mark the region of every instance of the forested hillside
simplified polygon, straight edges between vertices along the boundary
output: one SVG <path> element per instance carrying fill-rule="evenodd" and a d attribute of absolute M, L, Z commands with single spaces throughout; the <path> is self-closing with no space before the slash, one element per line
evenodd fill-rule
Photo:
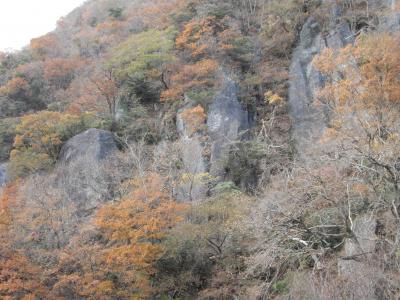
<path fill-rule="evenodd" d="M 26 47 L 18 52 L 0 53 L 0 299 L 36 300 L 47 299 L 398 299 L 400 295 L 400 104 L 400 24 L 400 3 L 394 0 L 89 0 L 59 21 L 55 30 L 41 37 L 34 37 Z"/>

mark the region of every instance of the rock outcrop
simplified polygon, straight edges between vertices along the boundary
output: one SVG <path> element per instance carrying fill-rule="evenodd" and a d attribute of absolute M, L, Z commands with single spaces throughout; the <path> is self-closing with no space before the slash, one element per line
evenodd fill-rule
<path fill-rule="evenodd" d="M 6 184 L 7 178 L 7 165 L 5 164 L 0 164 L 0 188 L 4 186 Z"/>
<path fill-rule="evenodd" d="M 187 201 L 200 200 L 206 198 L 208 190 L 207 182 L 203 177 L 223 179 L 226 172 L 226 165 L 228 161 L 231 144 L 242 138 L 241 134 L 249 129 L 248 114 L 242 107 L 237 96 L 237 85 L 235 81 L 225 73 L 222 73 L 223 81 L 222 87 L 215 97 L 208 110 L 207 117 L 207 122 L 208 136 L 200 133 L 189 134 L 187 129 L 188 127 L 184 120 L 181 118 L 180 113 L 185 109 L 193 107 L 194 103 L 187 97 L 185 107 L 178 113 L 177 122 L 177 127 L 180 138 L 179 140 L 181 160 L 183 165 L 183 172 L 189 176 L 186 181 L 178 187 L 177 194 L 178 201 Z M 211 149 L 210 157 L 204 155 L 207 148 L 207 142 Z"/>
<path fill-rule="evenodd" d="M 391 12 L 384 15 L 380 18 L 380 26 L 378 29 L 382 31 L 387 31 L 391 32 L 398 31 L 400 30 L 400 12 L 398 8 L 399 6 L 399 1 L 397 0 L 386 0 L 388 1 L 387 6 L 391 8 Z"/>
<path fill-rule="evenodd" d="M 73 201 L 79 207 L 79 211 L 81 215 L 89 214 L 101 203 L 105 201 L 109 198 L 110 186 L 113 180 L 113 160 L 117 152 L 117 147 L 111 132 L 97 129 L 90 129 L 70 139 L 62 148 L 55 172 L 57 178 L 56 186 L 65 191 L 71 201 Z"/>
<path fill-rule="evenodd" d="M 317 108 L 314 104 L 314 94 L 324 85 L 324 78 L 312 65 L 313 58 L 320 53 L 327 47 L 338 49 L 354 41 L 353 35 L 347 23 L 336 23 L 340 15 L 340 11 L 337 7 L 332 13 L 331 30 L 328 35 L 323 35 L 319 24 L 312 16 L 307 20 L 302 29 L 300 35 L 300 41 L 298 47 L 294 50 L 290 71 L 289 101 L 290 113 L 293 123 L 293 135 L 297 144 L 297 148 L 300 152 L 309 147 L 309 145 L 319 137 L 326 126 L 328 117 L 327 112 L 323 107 Z"/>
<path fill-rule="evenodd" d="M 3 163 L 5 164 L 0 164 L 0 196 L 3 188 L 7 182 L 7 164 Z"/>
<path fill-rule="evenodd" d="M 377 262 L 375 266 L 373 257 L 375 253 L 377 238 L 375 234 L 377 222 L 374 216 L 363 216 L 357 218 L 354 222 L 352 232 L 353 230 L 353 236 L 345 240 L 343 257 L 338 260 L 338 267 L 339 275 L 344 279 L 352 292 L 352 298 L 357 299 L 379 299 L 376 296 L 376 289 L 379 283 L 379 274 L 383 274 L 383 270 Z"/>
<path fill-rule="evenodd" d="M 242 107 L 238 99 L 237 92 L 237 86 L 234 80 L 227 75 L 224 75 L 224 81 L 222 89 L 217 95 L 214 101 L 209 108 L 207 121 L 208 131 L 212 142 L 211 147 L 210 170 L 210 174 L 214 176 L 223 176 L 229 151 L 229 145 L 233 142 L 241 138 L 240 134 L 248 129 L 249 129 L 248 114 Z"/>
<path fill-rule="evenodd" d="M 177 195 L 176 194 L 178 201 L 195 201 L 204 199 L 207 194 L 207 185 L 203 182 L 201 177 L 207 172 L 207 168 L 204 156 L 203 157 L 204 145 L 201 140 L 201 136 L 196 133 L 191 135 L 188 131 L 188 127 L 185 121 L 181 116 L 182 109 L 177 115 L 177 128 L 180 136 L 179 143 L 179 147 L 183 168 L 184 176 L 186 179 L 178 186 Z M 187 105 L 191 106 L 191 102 L 188 98 Z"/>

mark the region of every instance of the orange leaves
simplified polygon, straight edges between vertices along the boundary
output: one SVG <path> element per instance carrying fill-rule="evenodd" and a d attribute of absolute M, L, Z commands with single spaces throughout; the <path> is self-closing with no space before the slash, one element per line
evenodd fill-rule
<path fill-rule="evenodd" d="M 21 253 L 10 248 L 3 243 L 1 248 L 0 246 L 0 294 L 3 299 L 15 299 L 15 295 L 20 295 L 21 299 L 46 299 L 47 291 L 40 281 L 42 272 L 40 268 L 30 263 L 26 256 Z"/>
<path fill-rule="evenodd" d="M 15 204 L 16 206 L 16 201 L 18 190 L 18 181 L 14 182 L 10 183 L 4 187 L 2 193 L 1 191 L 0 204 L 0 230 L 2 226 L 8 227 L 6 226 L 11 225 L 12 219 L 12 214 L 11 209 Z"/>
<path fill-rule="evenodd" d="M 176 39 L 175 45 L 177 49 L 182 50 L 186 50 L 190 53 L 193 58 L 196 58 L 207 53 L 211 45 L 210 40 L 216 30 L 217 23 L 215 17 L 210 17 L 198 21 L 196 20 L 192 20 L 185 25 L 182 31 Z"/>
<path fill-rule="evenodd" d="M 164 29 L 171 25 L 170 18 L 170 14 L 179 7 L 183 5 L 186 1 L 182 0 L 155 0 L 151 1 L 147 1 L 141 5 L 142 7 L 134 11 L 130 16 L 130 20 L 138 19 L 140 18 L 146 26 L 150 26 L 157 29 Z"/>
<path fill-rule="evenodd" d="M 30 43 L 30 48 L 34 56 L 36 56 L 41 59 L 45 58 L 48 55 L 54 52 L 55 48 L 56 50 L 58 46 L 58 41 L 56 35 L 52 33 L 47 34 L 41 37 L 32 39 Z"/>
<path fill-rule="evenodd" d="M 15 95 L 21 92 L 24 92 L 29 90 L 29 84 L 24 78 L 18 77 L 14 77 L 14 78 L 9 81 L 8 81 L 6 85 L 1 87 L 0 90 L 2 93 L 10 95 Z"/>
<path fill-rule="evenodd" d="M 58 88 L 67 88 L 72 79 L 73 79 L 74 73 L 78 68 L 82 67 L 84 62 L 78 59 L 73 59 L 55 58 L 53 59 L 49 59 L 44 61 L 43 66 L 43 74 L 45 79 L 53 84 Z"/>
<path fill-rule="evenodd" d="M 91 85 L 88 86 L 87 91 L 88 94 L 94 93 L 97 97 L 96 96 L 96 100 L 103 100 L 107 106 L 109 114 L 113 122 L 115 122 L 120 89 L 119 88 L 119 84 L 116 79 L 114 73 L 112 69 L 105 69 L 97 73 L 91 80 Z M 97 105 L 93 102 L 93 106 Z M 91 97 L 86 97 L 89 99 Z"/>
<path fill-rule="evenodd" d="M 321 72 L 325 74 L 330 74 L 336 70 L 337 66 L 335 63 L 336 55 L 335 57 L 335 52 L 332 48 L 327 48 L 322 51 L 322 53 L 314 58 L 313 63 L 314 67 L 318 69 Z"/>
<path fill-rule="evenodd" d="M 125 275 L 122 276 L 132 277 L 132 285 L 142 290 L 147 290 L 148 280 L 142 280 L 154 272 L 153 267 L 154 262 L 162 255 L 163 249 L 160 243 L 168 230 L 181 220 L 180 214 L 185 208 L 185 206 L 174 202 L 167 193 L 163 186 L 163 180 L 158 174 L 150 174 L 145 178 L 139 179 L 132 181 L 133 191 L 128 196 L 117 203 L 107 205 L 100 209 L 96 218 L 95 223 L 101 231 L 104 236 L 112 242 L 111 246 L 104 251 L 106 261 L 114 271 Z"/>
<path fill-rule="evenodd" d="M 206 119 L 206 115 L 204 109 L 199 104 L 197 107 L 185 109 L 181 114 L 181 116 L 188 128 L 189 134 L 193 134 L 194 133 L 200 129 L 202 125 L 204 125 Z"/>
<path fill-rule="evenodd" d="M 352 102 L 357 105 L 356 109 L 371 107 L 377 105 L 383 101 L 387 101 L 391 102 L 400 100 L 400 92 L 398 75 L 400 71 L 400 36 L 394 36 L 387 34 L 375 34 L 377 35 L 363 36 L 359 37 L 354 46 L 350 45 L 340 50 L 336 51 L 329 49 L 324 50 L 322 54 L 314 59 L 314 66 L 331 80 L 327 94 L 334 94 L 339 105 L 344 105 Z"/>
<path fill-rule="evenodd" d="M 184 28 L 180 35 L 176 38 L 176 47 L 179 49 L 189 48 L 191 49 L 195 48 L 195 42 L 199 41 L 202 26 L 201 25 L 198 21 L 192 20 L 184 26 Z"/>
<path fill-rule="evenodd" d="M 179 99 L 185 92 L 191 89 L 196 88 L 212 87 L 215 83 L 213 79 L 215 78 L 218 67 L 218 63 L 214 60 L 210 59 L 205 59 L 191 65 L 184 65 L 179 72 L 171 77 L 171 85 L 170 89 L 163 91 L 160 98 L 164 101 L 173 100 Z"/>

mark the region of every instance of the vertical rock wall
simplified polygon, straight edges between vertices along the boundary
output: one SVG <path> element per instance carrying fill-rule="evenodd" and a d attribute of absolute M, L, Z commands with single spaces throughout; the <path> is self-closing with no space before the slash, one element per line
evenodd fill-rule
<path fill-rule="evenodd" d="M 226 165 L 228 160 L 229 152 L 232 143 L 242 138 L 241 133 L 249 129 L 248 114 L 242 107 L 239 101 L 237 93 L 237 84 L 228 74 L 222 73 L 223 80 L 220 91 L 216 95 L 208 110 L 207 119 L 207 125 L 209 140 L 211 151 L 209 160 L 204 155 L 206 144 L 204 141 L 205 136 L 197 133 L 188 135 L 186 122 L 180 117 L 180 112 L 178 112 L 177 127 L 180 137 L 179 141 L 181 158 L 183 166 L 183 172 L 189 176 L 188 182 L 181 184 L 177 192 L 177 198 L 181 201 L 197 201 L 207 197 L 208 188 L 201 178 L 203 175 L 210 176 L 220 181 L 225 180 L 226 170 Z M 194 105 L 190 99 L 186 99 L 186 104 L 184 108 L 188 108 Z"/>
<path fill-rule="evenodd" d="M 240 133 L 249 129 L 248 114 L 242 107 L 238 99 L 237 92 L 237 85 L 233 79 L 225 73 L 224 76 L 224 80 L 222 88 L 209 108 L 207 124 L 210 137 L 212 142 L 211 143 L 210 174 L 214 176 L 223 176 L 229 152 L 229 145 L 240 138 Z"/>
<path fill-rule="evenodd" d="M 298 47 L 294 50 L 292 61 L 290 68 L 289 99 L 290 115 L 293 122 L 293 136 L 296 142 L 297 149 L 301 153 L 317 140 L 326 126 L 328 117 L 327 113 L 323 107 L 316 107 L 314 104 L 314 94 L 324 85 L 324 78 L 312 65 L 313 58 L 322 52 L 326 47 L 335 48 L 340 48 L 354 41 L 353 35 L 347 23 L 338 23 L 335 21 L 340 14 L 340 10 L 336 9 L 333 11 L 332 28 L 328 35 L 324 36 L 321 31 L 320 25 L 315 19 L 311 17 L 307 20 L 302 29 L 300 35 L 300 41 Z"/>
<path fill-rule="evenodd" d="M 202 176 L 207 172 L 206 162 L 203 156 L 204 148 L 204 143 L 202 143 L 200 135 L 196 133 L 192 135 L 189 134 L 187 125 L 181 116 L 182 109 L 177 115 L 177 127 L 179 135 L 180 135 L 179 144 L 180 153 L 183 166 L 183 175 L 186 179 L 179 185 L 177 192 L 177 199 L 184 202 L 201 200 L 205 198 L 207 194 L 207 187 L 202 180 Z M 186 105 L 190 106 L 191 104 L 189 98 Z"/>

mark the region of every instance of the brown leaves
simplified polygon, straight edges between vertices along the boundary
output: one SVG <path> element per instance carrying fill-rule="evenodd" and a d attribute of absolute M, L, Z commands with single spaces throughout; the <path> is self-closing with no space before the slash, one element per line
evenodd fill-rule
<path fill-rule="evenodd" d="M 26 299 L 46 298 L 47 290 L 41 282 L 41 278 L 42 270 L 38 267 L 28 261 L 30 260 L 19 251 L 11 250 L 2 240 L 2 247 L 0 247 L 0 297 L 3 299 L 11 298 L 8 299 L 14 299 L 15 295 L 20 295 Z"/>

